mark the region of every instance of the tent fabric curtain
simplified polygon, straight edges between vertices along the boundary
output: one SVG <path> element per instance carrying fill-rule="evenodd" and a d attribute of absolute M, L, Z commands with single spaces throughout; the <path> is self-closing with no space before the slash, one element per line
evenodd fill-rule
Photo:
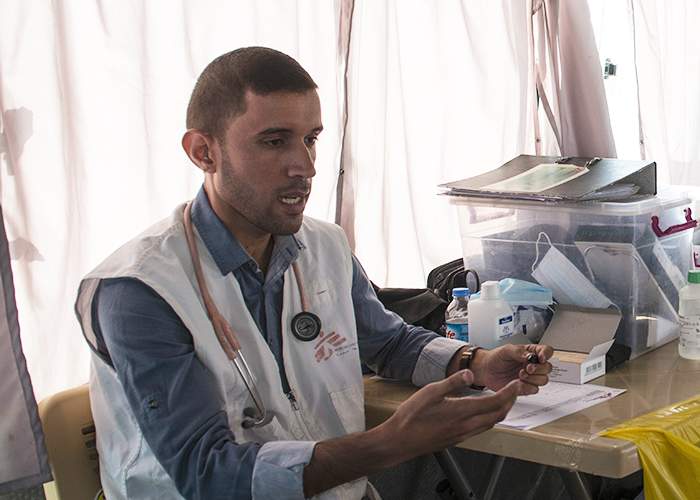
<path fill-rule="evenodd" d="M 610 120 L 597 47 L 587 2 L 561 2 L 557 0 L 533 0 L 532 5 L 531 49 L 534 55 L 534 69 L 537 93 L 541 103 L 541 109 L 553 135 L 557 150 L 562 156 L 605 157 L 616 157 L 616 150 Z M 532 117 L 540 140 L 538 121 L 541 113 L 535 112 Z M 537 141 L 538 151 L 541 152 L 541 141 Z"/>
<path fill-rule="evenodd" d="M 29 490 L 52 479 L 42 429 L 35 398 L 22 349 L 8 243 L 4 228 L 2 209 L 0 209 L 0 307 L 0 398 L 3 408 L 0 420 L 0 496 L 13 492 Z M 34 494 L 31 498 L 40 498 Z"/>
<path fill-rule="evenodd" d="M 350 39 L 352 32 L 352 23 L 355 0 L 342 0 L 340 8 L 340 19 L 338 47 L 338 67 L 342 75 L 342 98 L 339 104 L 343 107 L 340 114 L 342 121 L 340 163 L 338 170 L 338 177 L 336 191 L 336 204 L 335 223 L 341 226 L 347 235 L 350 246 L 354 249 L 355 245 L 354 220 L 354 186 L 352 172 L 353 159 L 346 153 L 350 151 L 350 137 L 348 127 L 348 94 L 347 89 L 348 81 L 350 49 Z"/>
<path fill-rule="evenodd" d="M 492 2 L 470 1 L 419 2 L 356 0 L 280 0 L 225 2 L 213 0 L 155 0 L 147 2 L 34 2 L 5 0 L 0 17 L 0 190 L 14 272 L 23 346 L 37 399 L 88 380 L 89 353 L 73 315 L 72 306 L 79 278 L 122 243 L 193 195 L 203 178 L 179 148 L 187 101 L 196 76 L 213 57 L 237 47 L 257 44 L 273 47 L 295 56 L 318 82 L 325 128 L 318 146 L 317 172 L 307 214 L 341 223 L 371 279 L 382 286 L 422 286 L 429 270 L 462 254 L 456 211 L 436 192 L 439 183 L 482 173 L 521 153 L 611 154 L 599 69 L 581 2 Z M 545 119 L 538 138 L 535 117 L 544 117 L 537 89 L 538 74 L 562 142 L 548 141 L 553 135 Z"/>
<path fill-rule="evenodd" d="M 348 95 L 349 107 L 348 141 L 343 155 L 352 158 L 353 198 L 342 202 L 354 204 L 355 251 L 371 279 L 380 285 L 399 286 L 423 286 L 429 269 L 462 254 L 455 210 L 438 195 L 437 184 L 484 172 L 523 152 L 534 152 L 534 141 L 529 111 L 533 98 L 527 39 L 527 2 L 416 2 L 355 0 L 349 69 Z"/>
<path fill-rule="evenodd" d="M 374 282 L 396 286 L 422 286 L 429 270 L 461 254 L 459 230 L 453 207 L 437 195 L 437 184 L 483 173 L 522 153 L 576 156 L 616 156 L 597 49 L 586 2 L 533 1 L 529 2 L 454 2 L 412 3 L 389 0 L 382 2 L 356 0 L 352 31 L 348 88 L 349 122 L 343 156 L 352 158 L 353 189 L 341 202 L 354 213 L 348 215 L 357 254 Z"/>
<path fill-rule="evenodd" d="M 667 2 L 656 0 L 630 0 L 628 13 L 633 24 L 635 53 L 633 62 L 637 73 L 636 82 L 638 86 L 642 153 L 646 158 L 656 161 L 659 166 L 660 180 L 666 184 L 700 186 L 700 98 L 700 65 L 697 60 L 700 49 L 700 33 L 697 29 L 697 21 L 700 17 L 700 3 L 691 1 Z"/>
<path fill-rule="evenodd" d="M 339 1 L 281 0 L 223 2 L 211 0 L 156 0 L 145 2 L 47 2 L 5 0 L 0 8 L 0 119 L 3 140 L 0 144 L 0 189 L 14 274 L 23 344 L 37 399 L 87 381 L 90 355 L 73 314 L 73 303 L 80 278 L 118 247 L 152 223 L 168 215 L 177 204 L 194 196 L 204 177 L 180 148 L 188 99 L 197 76 L 214 57 L 238 47 L 254 45 L 272 46 L 297 58 L 318 83 L 325 129 L 317 148 L 317 173 L 307 211 L 313 217 L 334 220 L 335 190 L 342 124 L 338 103 L 342 101 L 337 50 L 340 8 Z"/>

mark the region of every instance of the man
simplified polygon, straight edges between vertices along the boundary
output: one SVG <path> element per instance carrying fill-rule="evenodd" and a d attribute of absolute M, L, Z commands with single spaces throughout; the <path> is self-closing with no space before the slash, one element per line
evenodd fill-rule
<path fill-rule="evenodd" d="M 294 59 L 268 48 L 250 47 L 225 54 L 211 63 L 198 79 L 189 104 L 183 146 L 191 161 L 204 172 L 204 186 L 190 206 L 177 208 L 171 217 L 153 226 L 114 253 L 81 283 L 75 310 L 94 352 L 90 399 L 97 431 L 103 485 L 108 498 L 299 498 L 317 495 L 323 498 L 361 498 L 367 490 L 366 475 L 425 453 L 445 448 L 486 429 L 505 417 L 518 394 L 531 394 L 548 381 L 550 348 L 543 346 L 509 346 L 491 351 L 478 350 L 407 324 L 381 306 L 339 227 L 302 216 L 314 174 L 315 144 L 323 128 L 316 84 Z M 365 432 L 360 361 L 364 360 L 381 375 L 427 385 L 407 400 L 386 423 Z M 246 385 L 218 342 L 213 321 L 221 333 L 226 322 L 248 363 L 254 383 Z M 470 384 L 484 385 L 498 392 L 484 397 L 452 397 Z M 255 391 L 259 392 L 264 410 L 251 410 Z M 536 352 L 540 363 L 526 365 L 527 353 Z M 188 248 L 186 226 L 192 225 L 193 250 Z M 197 276 L 193 261 L 202 264 Z M 295 319 L 305 313 L 302 327 Z M 250 425 L 257 418 L 263 425 Z"/>

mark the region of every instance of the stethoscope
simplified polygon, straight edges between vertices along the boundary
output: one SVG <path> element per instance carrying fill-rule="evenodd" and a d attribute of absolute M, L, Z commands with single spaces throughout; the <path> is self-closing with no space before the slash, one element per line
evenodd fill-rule
<path fill-rule="evenodd" d="M 188 202 L 184 210 L 184 222 L 185 234 L 197 281 L 203 301 L 217 338 L 223 350 L 238 372 L 254 403 L 254 407 L 246 407 L 243 412 L 244 418 L 241 426 L 245 429 L 267 425 L 273 418 L 267 411 L 255 383 L 248 365 L 242 352 L 236 335 L 230 325 L 218 310 L 208 290 L 202 269 L 191 219 L 191 206 L 192 202 Z M 294 336 L 301 341 L 311 341 L 319 336 L 321 329 L 321 321 L 318 316 L 308 311 L 308 305 L 300 271 L 295 261 L 292 266 L 301 299 L 302 311 L 296 314 L 291 321 L 291 329 Z"/>

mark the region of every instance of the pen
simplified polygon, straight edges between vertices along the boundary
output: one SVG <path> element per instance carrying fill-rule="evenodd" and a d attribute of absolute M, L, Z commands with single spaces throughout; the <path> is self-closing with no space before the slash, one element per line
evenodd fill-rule
<path fill-rule="evenodd" d="M 539 358 L 537 354 L 535 353 L 530 353 L 527 357 L 527 363 L 534 364 L 538 364 L 539 362 Z"/>
<path fill-rule="evenodd" d="M 589 167 L 602 160 L 601 159 L 600 157 L 593 157 L 585 163 L 584 167 Z"/>

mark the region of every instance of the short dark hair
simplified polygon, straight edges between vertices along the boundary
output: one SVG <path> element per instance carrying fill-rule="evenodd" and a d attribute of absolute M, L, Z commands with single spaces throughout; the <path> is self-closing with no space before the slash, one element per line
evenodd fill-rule
<path fill-rule="evenodd" d="M 210 134 L 219 139 L 223 138 L 227 121 L 245 112 L 245 95 L 247 90 L 263 95 L 278 91 L 303 92 L 316 89 L 317 85 L 310 76 L 295 59 L 279 51 L 264 47 L 246 47 L 237 49 L 218 57 L 209 64 L 200 75 L 193 90 L 187 110 L 186 125 L 188 129 L 197 129 Z"/>

